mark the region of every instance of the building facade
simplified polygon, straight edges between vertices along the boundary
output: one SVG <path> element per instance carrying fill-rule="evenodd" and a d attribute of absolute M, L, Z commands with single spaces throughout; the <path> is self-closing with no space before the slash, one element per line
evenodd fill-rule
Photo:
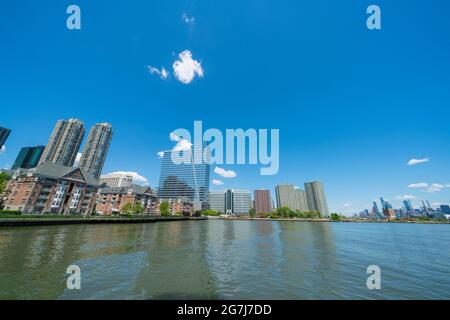
<path fill-rule="evenodd" d="M 223 214 L 236 215 L 248 215 L 252 206 L 251 195 L 250 191 L 246 190 L 230 190 L 217 191 L 213 191 L 209 192 L 209 205 L 210 209 L 219 212 Z"/>
<path fill-rule="evenodd" d="M 11 130 L 3 127 L 0 127 L 0 149 L 2 149 L 5 144 L 6 141 L 11 132 Z"/>
<path fill-rule="evenodd" d="M 210 173 L 210 165 L 204 162 L 198 164 L 192 161 L 190 163 L 176 164 L 172 161 L 171 151 L 165 151 L 163 155 L 158 191 L 158 198 L 163 200 L 185 198 L 194 203 L 195 210 L 208 208 L 208 200 Z M 203 151 L 197 150 L 198 154 Z"/>
<path fill-rule="evenodd" d="M 71 119 L 67 120 L 58 120 L 38 164 L 49 163 L 54 163 L 60 165 L 69 167 L 73 166 L 75 160 L 85 133 L 84 125 L 79 119 Z"/>
<path fill-rule="evenodd" d="M 97 199 L 96 212 L 102 215 L 111 215 L 123 213 L 123 209 L 125 205 L 130 204 L 133 208 L 139 203 L 142 209 L 141 214 L 155 214 L 155 204 L 156 198 L 150 187 L 134 185 L 127 187 L 111 187 L 101 188 L 98 193 Z"/>
<path fill-rule="evenodd" d="M 329 216 L 329 212 L 327 202 L 323 185 L 320 181 L 314 181 L 305 183 L 305 189 L 308 207 L 309 211 L 314 211 L 319 212 L 323 216 Z"/>
<path fill-rule="evenodd" d="M 45 146 L 37 146 L 33 147 L 23 147 L 19 153 L 12 167 L 13 170 L 21 168 L 26 169 L 35 168 L 38 164 L 40 159 L 45 148 Z"/>
<path fill-rule="evenodd" d="M 111 124 L 107 123 L 99 123 L 92 126 L 82 153 L 81 159 L 80 160 L 79 167 L 86 171 L 91 173 L 96 179 L 99 179 L 102 171 L 109 148 L 112 138 L 113 133 Z"/>
<path fill-rule="evenodd" d="M 276 186 L 275 190 L 276 196 L 277 208 L 286 207 L 294 211 L 307 211 L 308 209 L 305 191 L 301 189 L 295 187 L 294 185 L 285 184 Z"/>
<path fill-rule="evenodd" d="M 76 214 L 87 215 L 91 213 L 95 203 L 96 193 L 99 186 L 94 178 L 88 173 L 83 171 L 82 169 L 62 166 L 52 163 L 46 163 L 31 169 L 18 169 L 14 172 L 10 181 L 8 182 L 5 193 L 5 210 L 21 211 L 25 214 Z"/>
<path fill-rule="evenodd" d="M 187 216 L 193 216 L 195 211 L 193 202 L 188 199 L 184 198 L 180 198 L 178 199 L 159 199 L 159 200 L 155 202 L 154 209 L 155 215 L 160 216 L 161 214 L 161 204 L 165 202 L 166 203 L 168 203 L 168 208 L 170 216 L 171 215 L 179 215 L 181 214 Z"/>
<path fill-rule="evenodd" d="M 104 184 L 109 187 L 130 187 L 133 183 L 133 176 L 129 175 L 130 174 L 115 173 L 111 173 L 106 175 L 102 175 L 100 178 L 100 184 Z"/>
<path fill-rule="evenodd" d="M 272 212 L 272 203 L 270 194 L 270 190 L 255 190 L 254 193 L 254 200 L 255 212 L 256 214 L 263 213 L 267 213 Z"/>

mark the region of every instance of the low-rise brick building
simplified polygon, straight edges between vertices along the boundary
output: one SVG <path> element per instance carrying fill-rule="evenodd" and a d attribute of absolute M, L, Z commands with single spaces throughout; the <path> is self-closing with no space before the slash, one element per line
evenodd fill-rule
<path fill-rule="evenodd" d="M 41 214 L 45 213 L 58 214 L 80 214 L 84 215 L 91 214 L 95 203 L 95 197 L 100 184 L 90 174 L 79 168 L 67 167 L 52 163 L 44 163 L 32 169 L 19 169 L 13 172 L 11 179 L 8 183 L 4 194 L 5 200 L 5 210 L 20 211 L 25 214 Z"/>
<path fill-rule="evenodd" d="M 168 203 L 168 207 L 169 213 L 170 215 L 174 215 L 179 214 L 188 215 L 192 216 L 194 213 L 194 209 L 193 202 L 187 199 L 180 198 L 178 199 L 161 199 L 155 203 L 154 208 L 156 216 L 157 215 L 161 215 L 160 205 L 164 202 Z"/>
<path fill-rule="evenodd" d="M 129 187 L 109 187 L 101 188 L 98 193 L 96 210 L 98 214 L 109 215 L 118 214 L 122 213 L 122 210 L 125 205 L 130 204 L 133 208 L 138 203 L 140 203 L 143 210 L 142 214 L 155 214 L 154 208 L 156 199 L 150 187 L 146 186 L 133 185 Z"/>

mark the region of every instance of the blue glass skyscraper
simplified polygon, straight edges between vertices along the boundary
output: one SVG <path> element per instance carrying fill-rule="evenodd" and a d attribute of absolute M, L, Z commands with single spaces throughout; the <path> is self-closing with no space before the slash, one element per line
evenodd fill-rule
<path fill-rule="evenodd" d="M 175 199 L 186 198 L 195 203 L 201 203 L 201 208 L 207 208 L 209 188 L 210 170 L 210 165 L 204 162 L 198 164 L 191 160 L 191 163 L 175 164 L 172 160 L 171 151 L 165 151 L 162 159 L 162 163 L 158 191 L 158 199 Z M 202 152 L 200 149 L 195 152 Z"/>

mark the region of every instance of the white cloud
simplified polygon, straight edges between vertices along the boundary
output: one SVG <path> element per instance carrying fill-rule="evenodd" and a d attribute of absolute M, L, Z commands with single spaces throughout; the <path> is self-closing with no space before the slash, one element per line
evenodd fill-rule
<path fill-rule="evenodd" d="M 82 153 L 78 152 L 75 159 L 73 166 L 76 167 L 78 167 L 79 164 L 81 159 Z"/>
<path fill-rule="evenodd" d="M 2 154 L 6 152 L 6 147 L 4 144 L 0 149 L 0 154 Z"/>
<path fill-rule="evenodd" d="M 395 200 L 403 201 L 404 200 L 412 200 L 417 198 L 413 195 L 399 195 L 395 197 Z"/>
<path fill-rule="evenodd" d="M 222 181 L 217 179 L 213 179 L 212 182 L 213 185 L 218 185 L 216 186 L 222 185 L 225 183 L 223 182 Z"/>
<path fill-rule="evenodd" d="M 202 66 L 198 61 L 193 59 L 191 51 L 185 50 L 179 54 L 179 60 L 176 60 L 173 64 L 174 74 L 177 79 L 181 82 L 185 84 L 191 83 L 196 75 L 201 78 L 204 75 Z"/>
<path fill-rule="evenodd" d="M 343 206 L 347 208 L 348 208 L 352 207 L 352 203 L 350 202 L 346 203 L 343 205 Z"/>
<path fill-rule="evenodd" d="M 237 173 L 234 171 L 230 170 L 226 170 L 222 168 L 216 167 L 214 170 L 215 173 L 225 178 L 233 178 L 237 176 Z"/>
<path fill-rule="evenodd" d="M 160 70 L 159 69 L 152 66 L 148 66 L 148 69 L 150 73 L 154 75 L 158 75 L 162 80 L 167 79 L 169 77 L 169 73 L 168 72 L 164 67 Z"/>
<path fill-rule="evenodd" d="M 193 16 L 189 16 L 187 13 L 183 13 L 182 16 L 182 20 L 186 23 L 190 25 L 191 25 L 195 22 L 195 18 Z"/>
<path fill-rule="evenodd" d="M 164 155 L 164 151 L 161 151 L 157 153 L 158 158 L 161 159 L 162 159 Z"/>
<path fill-rule="evenodd" d="M 145 177 L 140 175 L 136 172 L 120 171 L 116 171 L 109 174 L 120 174 L 129 175 L 133 177 L 133 183 L 141 184 L 144 185 L 148 185 L 149 183 L 148 179 Z"/>
<path fill-rule="evenodd" d="M 181 140 L 175 133 L 171 132 L 169 136 L 170 140 L 172 141 L 179 142 Z"/>
<path fill-rule="evenodd" d="M 422 189 L 427 188 L 430 186 L 426 183 L 416 183 L 408 185 L 408 188 L 417 189 Z"/>
<path fill-rule="evenodd" d="M 174 152 L 188 151 L 191 150 L 192 146 L 192 143 L 188 140 L 184 139 L 180 139 L 179 141 L 172 150 Z"/>
<path fill-rule="evenodd" d="M 429 162 L 430 160 L 429 158 L 425 158 L 423 159 L 412 159 L 407 163 L 409 166 L 413 166 L 419 164 Z"/>

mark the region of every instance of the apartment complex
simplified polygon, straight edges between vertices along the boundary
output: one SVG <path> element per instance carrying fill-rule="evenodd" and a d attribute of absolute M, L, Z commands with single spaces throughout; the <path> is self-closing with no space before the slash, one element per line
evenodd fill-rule
<path fill-rule="evenodd" d="M 20 151 L 12 167 L 13 170 L 20 168 L 27 169 L 33 168 L 37 166 L 45 148 L 45 146 L 36 146 L 34 147 L 23 147 Z"/>
<path fill-rule="evenodd" d="M 92 126 L 82 153 L 81 159 L 80 160 L 79 167 L 88 172 L 92 174 L 94 178 L 99 179 L 102 171 L 109 148 L 112 138 L 112 128 L 111 124 L 107 123 L 99 123 Z"/>
<path fill-rule="evenodd" d="M 307 211 L 308 209 L 307 201 L 305 191 L 299 188 L 296 188 L 294 185 L 286 184 L 276 186 L 275 191 L 276 196 L 277 208 L 287 207 L 294 211 Z"/>
<path fill-rule="evenodd" d="M 9 210 L 20 211 L 26 214 L 41 214 L 45 213 L 58 214 L 77 214 L 86 215 L 91 213 L 94 207 L 96 193 L 99 186 L 94 178 L 88 173 L 79 168 L 67 167 L 52 163 L 44 163 L 32 169 L 17 169 L 13 174 L 11 179 L 6 186 L 5 197 L 5 210 Z"/>
<path fill-rule="evenodd" d="M 118 173 L 109 173 L 111 174 L 102 175 L 100 178 L 100 184 L 104 184 L 109 187 L 130 187 L 133 183 L 133 176 L 129 175 L 130 174 Z"/>
<path fill-rule="evenodd" d="M 195 211 L 193 202 L 188 199 L 184 198 L 179 198 L 177 199 L 165 199 L 163 200 L 161 199 L 155 202 L 154 211 L 155 215 L 161 215 L 161 205 L 163 202 L 168 203 L 168 207 L 169 213 L 170 215 L 174 215 L 179 214 L 188 215 L 192 216 L 193 215 Z"/>
<path fill-rule="evenodd" d="M 210 209 L 222 213 L 232 215 L 247 215 L 251 208 L 252 204 L 251 195 L 250 191 L 246 190 L 236 190 L 228 189 L 230 190 L 217 191 L 213 191 L 209 192 L 209 201 Z"/>
<path fill-rule="evenodd" d="M 309 211 L 314 211 L 319 212 L 323 216 L 329 216 L 329 212 L 327 202 L 323 185 L 320 181 L 313 181 L 305 183 L 305 189 L 308 207 Z"/>
<path fill-rule="evenodd" d="M 255 190 L 254 193 L 254 202 L 255 212 L 256 214 L 273 212 L 272 211 L 272 203 L 271 199 L 270 190 Z"/>
<path fill-rule="evenodd" d="M 97 213 L 104 215 L 113 215 L 122 213 L 122 210 L 125 205 L 129 204 L 133 207 L 140 203 L 142 210 L 142 214 L 155 214 L 155 203 L 156 199 L 150 187 L 144 186 L 133 185 L 128 187 L 111 187 L 101 188 L 98 193 L 97 204 L 96 209 Z"/>
<path fill-rule="evenodd" d="M 38 164 L 49 163 L 54 163 L 62 166 L 66 166 L 70 167 L 73 166 L 75 160 L 85 133 L 84 125 L 79 119 L 70 119 L 68 120 L 58 120 Z"/>

